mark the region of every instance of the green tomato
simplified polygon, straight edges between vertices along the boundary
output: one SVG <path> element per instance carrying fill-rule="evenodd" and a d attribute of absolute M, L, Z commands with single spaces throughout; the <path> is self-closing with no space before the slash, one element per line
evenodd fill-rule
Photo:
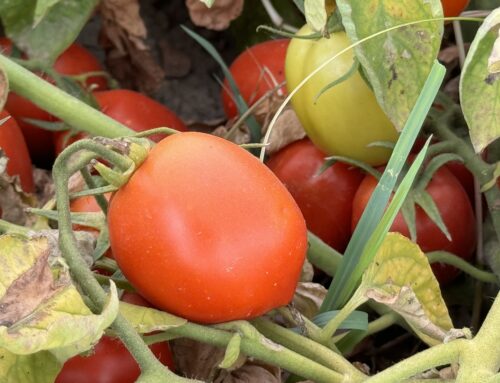
<path fill-rule="evenodd" d="M 357 71 L 350 77 L 326 91 L 314 102 L 317 95 L 327 86 L 346 74 L 352 68 L 354 57 L 353 51 L 349 50 L 334 60 L 309 80 L 304 85 L 291 100 L 294 109 L 311 140 L 328 155 L 340 155 L 363 161 L 372 165 L 380 165 L 386 162 L 390 155 L 390 151 L 379 147 L 368 147 L 369 144 L 378 141 L 396 142 L 398 134 L 393 125 L 377 103 L 374 93 Z M 323 63 L 351 44 L 345 32 L 335 32 L 328 37 L 317 40 L 293 38 L 288 48 L 285 65 L 285 69 L 288 91 L 290 92 L 298 86 L 302 80 Z M 304 26 L 297 35 L 308 35 L 314 32 L 307 26 Z"/>

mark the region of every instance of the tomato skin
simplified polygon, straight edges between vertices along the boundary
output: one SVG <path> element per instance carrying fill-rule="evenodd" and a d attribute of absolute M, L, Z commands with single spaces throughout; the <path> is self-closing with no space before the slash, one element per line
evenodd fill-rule
<path fill-rule="evenodd" d="M 167 137 L 154 147 L 145 161 L 122 188 L 116 192 L 111 200 L 108 213 L 111 246 L 116 260 L 124 274 L 141 295 L 157 307 L 196 322 L 215 323 L 256 317 L 274 308 L 287 304 L 292 299 L 304 260 L 307 244 L 307 231 L 301 212 L 290 194 L 272 172 L 249 153 L 238 146 L 221 138 L 197 132 L 186 132 Z"/>
<path fill-rule="evenodd" d="M 296 201 L 302 212 L 309 230 L 329 245 L 341 252 L 345 250 L 351 234 L 352 202 L 356 191 L 364 176 L 359 170 L 339 162 L 330 167 L 320 175 L 318 173 L 324 162 L 325 154 L 315 147 L 308 138 L 294 142 L 273 155 L 267 163 L 268 166 L 285 185 Z"/>
<path fill-rule="evenodd" d="M 464 11 L 467 6 L 469 2 L 469 0 L 442 0 L 443 12 L 445 17 L 455 17 L 459 15 L 463 11 Z"/>
<path fill-rule="evenodd" d="M 467 260 L 472 258 L 476 244 L 475 221 L 473 210 L 467 194 L 460 183 L 446 167 L 441 167 L 435 174 L 429 183 L 426 189 L 434 201 L 453 240 L 449 242 L 445 236 L 420 207 L 416 205 L 416 223 L 417 243 L 425 254 L 432 251 L 445 250 Z M 377 184 L 375 177 L 366 175 L 354 197 L 353 208 L 352 229 L 353 231 L 362 214 Z M 442 264 L 433 264 L 432 268 L 439 282 L 444 285 L 452 281 L 459 273 L 456 268 Z M 410 234 L 407 226 L 401 213 L 398 213 L 389 231 L 401 233 L 409 238 Z"/>
<path fill-rule="evenodd" d="M 285 58 L 290 39 L 278 39 L 263 42 L 255 45 L 247 49 L 238 56 L 229 68 L 239 90 L 241 95 L 248 105 L 251 105 L 269 91 L 279 84 L 285 82 L 284 68 Z M 226 78 L 221 94 L 224 110 L 227 117 L 232 118 L 239 114 L 237 107 L 232 98 L 229 83 Z M 281 93 L 286 94 L 286 87 L 281 87 Z"/>
<path fill-rule="evenodd" d="M 325 87 L 344 75 L 351 69 L 353 62 L 353 54 L 352 50 L 340 56 L 314 76 L 299 90 L 291 100 L 292 105 L 308 136 L 316 146 L 329 155 L 338 155 L 350 157 L 374 165 L 384 164 L 390 156 L 390 150 L 372 147 L 368 149 L 367 145 L 376 141 L 384 141 L 395 142 L 399 135 L 376 101 L 375 95 L 357 72 L 349 78 L 327 91 L 314 104 L 314 99 Z M 287 86 L 289 92 L 295 89 L 306 76 L 334 55 L 351 44 L 345 32 L 331 33 L 330 38 L 317 40 L 292 39 L 288 49 L 285 63 Z M 313 32 L 306 24 L 297 35 L 307 35 Z"/>
<path fill-rule="evenodd" d="M 126 126 L 138 132 L 158 127 L 169 127 L 181 131 L 186 131 L 187 128 L 180 118 L 172 111 L 162 104 L 140 93 L 129 90 L 118 89 L 114 90 L 104 91 L 94 93 L 95 98 L 102 112 L 112 118 Z M 56 151 L 57 155 L 69 144 L 85 137 L 85 133 L 80 133 L 72 137 L 65 143 L 65 138 L 68 132 L 59 132 L 54 135 Z M 158 134 L 149 137 L 154 141 L 160 141 L 166 135 Z"/>
<path fill-rule="evenodd" d="M 21 186 L 24 191 L 28 193 L 34 192 L 34 183 L 32 171 L 32 165 L 31 161 L 24 137 L 15 119 L 11 117 L 0 126 L 0 147 L 5 153 L 9 160 L 7 164 L 7 173 L 11 176 L 19 176 Z M 1 120 L 11 115 L 6 110 L 0 111 L 0 120 Z"/>

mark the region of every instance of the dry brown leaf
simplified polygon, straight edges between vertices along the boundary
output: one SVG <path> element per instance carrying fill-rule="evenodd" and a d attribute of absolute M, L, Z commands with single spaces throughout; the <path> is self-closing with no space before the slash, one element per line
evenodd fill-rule
<path fill-rule="evenodd" d="M 214 383 L 281 383 L 281 371 L 278 367 L 269 365 L 256 361 L 252 361 L 233 371 L 221 370 L 219 376 L 214 381 Z"/>
<path fill-rule="evenodd" d="M 138 89 L 147 93 L 154 93 L 157 89 L 165 75 L 163 69 L 156 60 L 150 50 L 145 40 L 147 33 L 145 25 L 140 15 L 138 0 L 102 0 L 100 7 L 102 22 L 101 39 L 107 52 L 107 65 L 111 72 L 124 87 Z"/>
<path fill-rule="evenodd" d="M 293 142 L 304 138 L 306 134 L 295 112 L 291 109 L 286 109 L 278 118 L 275 125 L 272 130 L 269 140 L 269 145 L 266 150 L 267 154 L 271 155 Z"/>
<path fill-rule="evenodd" d="M 186 5 L 188 9 L 191 20 L 195 25 L 214 30 L 223 30 L 229 27 L 230 22 L 238 17 L 242 12 L 244 4 L 244 0 L 215 0 L 214 4 L 209 8 L 199 0 L 186 0 Z"/>
<path fill-rule="evenodd" d="M 325 287 L 317 283 L 309 282 L 300 282 L 298 285 L 294 295 L 293 301 L 294 308 L 298 310 L 301 314 L 310 319 L 317 315 L 320 307 L 326 295 L 327 291 Z"/>

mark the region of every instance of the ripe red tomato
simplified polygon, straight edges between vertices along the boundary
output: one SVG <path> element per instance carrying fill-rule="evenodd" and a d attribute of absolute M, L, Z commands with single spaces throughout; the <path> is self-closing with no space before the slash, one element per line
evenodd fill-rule
<path fill-rule="evenodd" d="M 469 0 L 442 0 L 443 12 L 445 17 L 455 17 L 459 15 L 467 6 L 469 2 Z"/>
<path fill-rule="evenodd" d="M 247 151 L 221 138 L 197 132 L 186 132 L 165 138 L 151 150 L 148 157 L 122 188 L 115 193 L 111 200 L 108 213 L 111 247 L 115 258 L 123 273 L 142 296 L 159 308 L 197 322 L 214 323 L 256 317 L 274 308 L 287 304 L 292 299 L 304 260 L 307 244 L 307 234 L 304 219 L 292 197 L 272 172 Z"/>
<path fill-rule="evenodd" d="M 279 39 L 266 41 L 255 45 L 249 48 L 239 55 L 229 68 L 242 96 L 248 105 L 252 104 L 270 90 L 274 88 L 279 84 L 285 81 L 284 69 L 286 52 L 290 39 Z M 224 87 L 221 94 L 224 109 L 227 117 L 232 118 L 239 114 L 236 106 L 232 99 L 232 94 L 229 88 L 229 84 L 226 79 L 224 82 Z M 282 87 L 280 91 L 286 94 L 286 88 Z"/>
<path fill-rule="evenodd" d="M 140 93 L 129 90 L 108 90 L 110 91 L 95 92 L 94 95 L 103 113 L 130 128 L 138 132 L 158 127 L 169 127 L 181 131 L 186 131 L 187 128 L 180 118 L 176 116 L 174 112 L 162 104 Z M 68 144 L 86 136 L 82 133 L 74 136 L 65 144 L 65 138 L 68 133 L 64 132 L 62 133 L 56 133 L 55 138 L 56 153 L 59 154 L 64 148 Z M 157 134 L 150 137 L 153 141 L 158 141 L 165 137 L 165 135 Z"/>
<path fill-rule="evenodd" d="M 41 166 L 48 167 L 51 165 L 54 155 L 54 147 L 53 143 L 52 132 L 40 128 L 25 121 L 24 118 L 46 121 L 52 121 L 54 117 L 26 99 L 12 92 L 8 96 L 6 104 L 6 109 L 14 116 L 22 130 L 32 158 L 35 163 Z M 76 44 L 73 44 L 59 56 L 54 65 L 54 69 L 59 73 L 65 75 L 77 75 L 90 72 L 103 70 L 102 66 L 92 54 L 84 48 Z M 107 83 L 103 77 L 94 76 L 87 79 L 86 86 L 94 85 L 99 89 L 106 89 Z M 12 49 L 12 42 L 6 38 L 0 38 L 0 46 L 4 49 L 6 54 L 10 54 Z M 47 78 L 48 81 L 53 81 Z"/>
<path fill-rule="evenodd" d="M 267 164 L 270 168 L 285 185 L 292 195 L 302 211 L 309 230 L 338 251 L 343 252 L 349 240 L 351 233 L 350 229 L 352 212 L 352 202 L 356 191 L 363 178 L 363 174 L 358 170 L 339 162 L 330 167 L 320 175 L 317 174 L 324 162 L 325 154 L 321 151 L 308 139 L 303 139 L 289 145 L 271 157 Z"/>
<path fill-rule="evenodd" d="M 441 167 L 430 181 L 426 189 L 434 201 L 451 236 L 451 243 L 436 225 L 419 206 L 416 206 L 416 223 L 417 243 L 424 253 L 441 250 L 450 252 L 465 259 L 470 260 L 475 249 L 476 239 L 474 213 L 467 194 L 458 180 L 446 167 Z M 353 203 L 352 231 L 354 229 L 362 214 L 372 193 L 377 185 L 377 181 L 374 177 L 367 175 L 356 192 Z M 441 284 L 450 283 L 458 274 L 458 269 L 442 264 L 433 264 L 432 268 L 437 278 Z M 389 231 L 401 233 L 409 238 L 410 233 L 401 213 L 399 213 Z"/>
<path fill-rule="evenodd" d="M 11 117 L 0 126 L 0 147 L 5 153 L 9 160 L 7 164 L 7 173 L 11 176 L 19 176 L 21 186 L 25 192 L 29 193 L 34 192 L 34 183 L 32 171 L 32 165 L 28 150 L 22 133 L 15 119 Z M 11 115 L 6 111 L 4 110 L 0 112 L 0 120 L 1 120 Z"/>
<path fill-rule="evenodd" d="M 61 371 L 56 379 L 55 383 L 132 383 L 136 381 L 140 374 L 140 369 L 136 361 L 119 339 L 103 336 L 94 348 L 93 353 L 89 356 L 76 356 L 66 361 Z M 167 342 L 161 342 L 150 346 L 151 350 L 161 363 L 173 369 L 174 365 L 172 355 L 169 346 Z M 122 298 L 123 301 L 137 305 L 147 307 L 152 306 L 138 294 L 129 293 L 125 293 Z"/>

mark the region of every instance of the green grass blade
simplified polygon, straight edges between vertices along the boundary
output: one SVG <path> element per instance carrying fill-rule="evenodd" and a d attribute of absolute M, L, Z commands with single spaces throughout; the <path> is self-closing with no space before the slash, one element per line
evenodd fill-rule
<path fill-rule="evenodd" d="M 248 106 L 242 96 L 225 62 L 212 44 L 207 40 L 198 34 L 184 26 L 180 27 L 192 38 L 205 49 L 220 66 L 222 69 L 224 74 L 227 79 L 240 115 L 243 115 L 248 110 Z M 261 129 L 257 121 L 253 116 L 249 116 L 245 121 L 249 127 L 251 142 L 255 143 L 260 142 L 261 136 Z"/>
<path fill-rule="evenodd" d="M 435 61 L 431 71 L 395 147 L 388 164 L 355 230 L 346 250 L 342 261 L 321 307 L 321 312 L 329 311 L 333 309 L 341 307 L 345 304 L 356 287 L 366 267 L 370 262 L 378 248 L 370 248 L 381 243 L 394 219 L 387 213 L 383 218 L 385 209 L 396 184 L 397 179 L 402 169 L 429 110 L 444 78 L 445 72 L 445 67 Z M 406 193 L 402 195 L 404 187 L 397 198 L 405 199 Z M 412 184 L 412 180 L 405 178 L 404 182 Z"/>

